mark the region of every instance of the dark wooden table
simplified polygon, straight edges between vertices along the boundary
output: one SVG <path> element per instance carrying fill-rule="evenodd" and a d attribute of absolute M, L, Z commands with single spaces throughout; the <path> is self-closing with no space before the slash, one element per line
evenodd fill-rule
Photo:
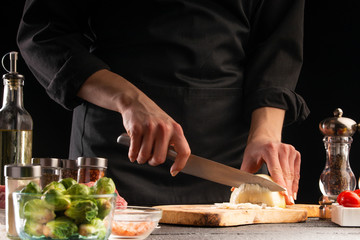
<path fill-rule="evenodd" d="M 349 239 L 353 240 L 360 239 L 360 228 L 352 227 L 342 227 L 328 220 L 320 220 L 317 218 L 308 218 L 307 222 L 299 223 L 267 224 L 262 224 L 246 225 L 234 227 L 195 227 L 160 224 L 160 228 L 156 229 L 146 240 L 187 240 L 191 239 L 200 240 L 230 240 L 234 239 L 249 240 L 310 240 L 329 240 L 334 239 L 338 240 Z"/>

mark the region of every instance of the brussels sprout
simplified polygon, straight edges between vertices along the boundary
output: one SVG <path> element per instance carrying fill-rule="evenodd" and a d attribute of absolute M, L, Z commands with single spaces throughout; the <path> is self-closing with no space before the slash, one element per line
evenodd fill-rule
<path fill-rule="evenodd" d="M 43 234 L 43 229 L 45 225 L 44 224 L 35 222 L 29 219 L 30 220 L 26 220 L 24 228 L 24 232 L 31 236 L 42 236 Z"/>
<path fill-rule="evenodd" d="M 67 189 L 73 185 L 78 183 L 77 182 L 77 181 L 72 178 L 68 177 L 70 178 L 67 178 L 60 180 L 60 183 L 62 183 L 66 189 Z"/>
<path fill-rule="evenodd" d="M 62 183 L 54 181 L 48 184 L 43 188 L 42 193 L 46 193 L 48 190 L 52 189 L 56 189 L 60 191 L 60 192 L 64 194 L 66 192 L 66 188 L 65 187 Z"/>
<path fill-rule="evenodd" d="M 100 199 L 96 199 L 96 203 L 98 208 L 98 218 L 103 219 L 110 213 L 112 206 L 111 199 L 110 199 L 98 198 Z"/>
<path fill-rule="evenodd" d="M 63 217 L 59 217 L 54 220 L 50 221 L 46 224 L 44 228 L 43 233 L 46 237 L 50 237 L 54 239 L 67 239 L 78 232 L 78 228 L 76 224 L 70 219 L 66 217 L 62 216 Z"/>
<path fill-rule="evenodd" d="M 114 193 L 116 189 L 115 184 L 111 178 L 103 177 L 96 181 L 96 182 L 94 186 L 93 185 L 94 190 L 94 194 L 109 194 Z"/>
<path fill-rule="evenodd" d="M 73 185 L 67 189 L 66 194 L 69 195 L 89 195 L 90 193 L 90 188 L 87 186 L 83 184 L 81 184 L 77 183 Z"/>
<path fill-rule="evenodd" d="M 98 215 L 98 208 L 95 202 L 91 200 L 74 200 L 76 201 L 72 201 L 72 203 L 70 207 L 64 212 L 65 215 L 73 219 L 74 219 L 76 224 L 84 223 L 88 223 Z"/>
<path fill-rule="evenodd" d="M 37 183 L 33 182 L 29 182 L 20 192 L 21 193 L 32 193 L 36 194 L 36 193 L 40 194 L 41 192 L 41 188 Z M 29 200 L 33 199 L 33 196 L 32 196 L 25 194 L 24 194 L 20 200 L 19 206 L 21 210 L 20 213 L 20 215 L 23 219 L 23 210 L 22 212 L 25 203 Z"/>
<path fill-rule="evenodd" d="M 20 192 L 21 193 L 41 193 L 41 188 L 37 183 L 33 182 L 29 182 Z"/>
<path fill-rule="evenodd" d="M 51 208 L 55 211 L 65 210 L 70 207 L 71 202 L 70 197 L 67 195 L 62 194 L 58 189 L 49 189 L 45 194 L 44 200 L 45 198 L 45 200 Z"/>
<path fill-rule="evenodd" d="M 46 223 L 51 220 L 55 218 L 55 214 L 53 210 L 49 209 L 49 207 L 47 203 L 43 200 L 39 199 L 33 199 L 28 201 L 27 201 L 24 206 L 24 215 L 26 219 L 31 220 L 38 223 Z"/>
<path fill-rule="evenodd" d="M 89 223 L 81 224 L 79 227 L 79 234 L 83 236 L 96 236 L 96 239 L 100 240 L 105 239 L 106 235 L 106 229 L 105 225 L 102 220 L 98 219 L 100 218 L 95 218 Z"/>

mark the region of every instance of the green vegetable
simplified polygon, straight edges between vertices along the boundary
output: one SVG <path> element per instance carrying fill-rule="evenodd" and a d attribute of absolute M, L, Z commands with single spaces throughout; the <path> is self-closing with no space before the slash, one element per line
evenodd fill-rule
<path fill-rule="evenodd" d="M 50 221 L 45 225 L 44 230 L 44 234 L 46 237 L 50 237 L 56 239 L 67 239 L 78 232 L 78 228 L 76 224 L 70 219 L 66 217 L 62 216 L 63 217 L 59 217 L 54 220 Z"/>
<path fill-rule="evenodd" d="M 110 194 L 115 192 L 115 185 L 112 179 L 103 176 L 91 187 L 85 184 L 80 184 L 70 177 L 59 181 L 54 181 L 45 186 L 42 191 L 38 184 L 31 182 L 20 191 L 24 194 L 20 201 L 20 215 L 24 222 L 24 232 L 32 239 L 48 238 L 57 239 L 94 239 L 105 240 L 108 236 L 109 232 L 103 221 L 110 213 L 113 208 L 114 203 L 114 199 L 110 197 L 101 197 L 103 198 L 94 197 L 93 194 Z"/>
<path fill-rule="evenodd" d="M 20 192 L 21 193 L 28 193 L 41 194 L 41 188 L 37 183 L 33 182 L 29 182 Z M 26 202 L 34 198 L 33 196 L 29 194 L 29 195 L 24 194 L 20 200 L 19 206 L 22 210 Z M 20 211 L 20 215 L 23 219 L 23 211 Z"/>
<path fill-rule="evenodd" d="M 72 203 L 70 207 L 64 212 L 65 215 L 73 219 L 74 219 L 76 224 L 84 223 L 88 223 L 98 215 L 98 208 L 96 204 L 93 200 L 74 200 L 76 201 L 72 201 Z"/>
<path fill-rule="evenodd" d="M 44 188 L 43 187 L 42 193 L 46 193 L 48 190 L 52 189 L 56 189 L 60 192 L 64 194 L 66 192 L 66 188 L 65 187 L 62 183 L 55 181 L 48 183 Z"/>
<path fill-rule="evenodd" d="M 94 186 L 93 185 L 94 193 L 95 194 L 109 194 L 114 193 L 116 189 L 115 184 L 111 178 L 103 177 L 96 181 L 96 182 Z"/>
<path fill-rule="evenodd" d="M 78 183 L 77 182 L 77 181 L 72 178 L 68 177 L 70 178 L 67 178 L 60 180 L 60 183 L 62 183 L 66 189 L 67 189 L 73 185 Z"/>
<path fill-rule="evenodd" d="M 20 192 L 21 193 L 41 193 L 41 188 L 37 183 L 33 182 L 29 182 Z"/>
<path fill-rule="evenodd" d="M 38 223 L 46 223 L 51 220 L 55 218 L 55 214 L 53 210 L 49 209 L 49 207 L 45 201 L 40 199 L 33 199 L 28 201 L 27 201 L 24 206 L 24 212 L 23 212 L 26 219 L 31 220 Z"/>
<path fill-rule="evenodd" d="M 25 221 L 24 232 L 30 235 L 31 236 L 42 236 L 43 234 L 43 229 L 45 225 L 44 224 L 35 222 L 29 219 Z"/>
<path fill-rule="evenodd" d="M 82 184 L 77 183 L 73 185 L 68 188 L 66 192 L 67 195 L 88 195 L 92 192 L 90 192 L 90 188 L 87 186 L 83 184 Z"/>
<path fill-rule="evenodd" d="M 96 235 L 96 239 L 100 240 L 105 239 L 106 235 L 106 229 L 105 225 L 102 220 L 98 219 L 100 218 L 95 218 L 89 223 L 81 224 L 79 227 L 79 234 L 83 236 L 91 236 L 95 237 Z"/>
<path fill-rule="evenodd" d="M 71 201 L 69 196 L 67 195 L 62 194 L 59 190 L 54 188 L 55 189 L 49 189 L 45 194 L 44 200 L 50 205 L 52 209 L 56 211 L 65 210 L 70 207 Z"/>
<path fill-rule="evenodd" d="M 96 199 L 96 203 L 98 208 L 98 218 L 103 219 L 109 214 L 112 208 L 112 206 L 111 199 L 98 198 L 100 199 Z"/>

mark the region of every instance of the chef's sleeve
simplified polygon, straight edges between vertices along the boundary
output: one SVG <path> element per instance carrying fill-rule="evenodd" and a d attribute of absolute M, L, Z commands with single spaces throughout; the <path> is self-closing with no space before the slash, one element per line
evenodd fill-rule
<path fill-rule="evenodd" d="M 250 19 L 251 29 L 247 52 L 248 60 L 245 75 L 245 84 L 244 89 L 245 101 L 244 106 L 246 118 L 249 120 L 253 110 L 262 107 L 273 107 L 286 110 L 285 120 L 285 124 L 289 124 L 295 121 L 303 120 L 309 115 L 309 110 L 303 98 L 295 92 L 296 85 L 299 77 L 303 61 L 303 32 L 304 10 L 304 0 L 260 0 L 256 6 L 256 9 Z"/>
<path fill-rule="evenodd" d="M 24 60 L 33 74 L 44 88 L 49 96 L 64 107 L 71 110 L 82 102 L 76 95 L 82 84 L 91 74 L 101 69 L 109 69 L 108 65 L 100 59 L 90 53 L 90 49 L 92 45 L 94 37 L 88 24 L 89 18 L 90 4 L 89 0 L 28 0 L 25 2 L 23 14 L 18 31 L 17 41 L 21 55 Z"/>

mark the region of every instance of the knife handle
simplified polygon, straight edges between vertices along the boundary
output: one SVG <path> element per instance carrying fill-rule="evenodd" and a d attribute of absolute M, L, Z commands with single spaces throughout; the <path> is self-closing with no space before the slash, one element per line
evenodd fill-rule
<path fill-rule="evenodd" d="M 117 143 L 123 146 L 130 147 L 130 144 L 131 140 L 128 134 L 126 133 L 122 133 L 117 139 Z M 170 160 L 175 161 L 177 154 L 172 148 L 173 147 L 169 147 L 168 150 L 166 158 Z"/>

